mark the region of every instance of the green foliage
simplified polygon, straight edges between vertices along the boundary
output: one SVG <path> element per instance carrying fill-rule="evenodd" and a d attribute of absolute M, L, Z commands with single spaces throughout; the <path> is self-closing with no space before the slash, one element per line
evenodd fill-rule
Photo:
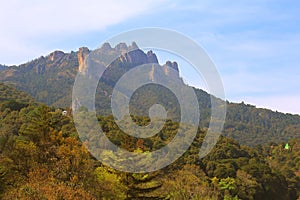
<path fill-rule="evenodd" d="M 235 193 L 236 193 L 236 189 L 237 189 L 236 183 L 234 178 L 227 177 L 227 178 L 224 179 L 224 178 L 220 180 L 218 184 L 221 190 L 223 190 L 230 194 Z"/>
<path fill-rule="evenodd" d="M 5 70 L 0 71 L 0 81 L 13 86 L 20 90 L 28 93 L 32 96 L 38 101 L 49 105 L 53 105 L 61 107 L 69 107 L 71 104 L 71 94 L 72 88 L 77 71 L 78 64 L 77 55 L 75 52 L 69 53 L 71 54 L 66 54 L 62 57 L 52 61 L 51 56 L 46 57 L 41 57 L 25 64 L 23 64 L 17 67 L 10 67 Z"/>
<path fill-rule="evenodd" d="M 218 188 L 212 188 L 209 184 L 208 179 L 204 173 L 199 166 L 195 165 L 191 165 L 187 164 L 181 169 L 170 172 L 166 174 L 163 180 L 162 191 L 167 191 L 169 198 L 178 200 L 185 199 L 217 199 L 220 194 Z"/>
<path fill-rule="evenodd" d="M 103 166 L 104 167 L 97 167 L 94 172 L 96 179 L 97 192 L 96 196 L 100 199 L 124 199 L 127 197 L 126 196 L 125 192 L 127 188 L 122 182 L 122 176 L 119 174 L 114 170 Z"/>
<path fill-rule="evenodd" d="M 286 180 L 288 184 L 289 198 L 292 199 L 296 199 L 298 195 L 299 197 L 300 195 L 300 158 L 300 139 L 294 139 L 290 141 L 289 140 L 290 149 L 286 149 L 284 148 L 285 144 L 284 143 L 278 144 L 273 144 L 267 148 L 265 150 L 265 155 L 268 159 L 268 162 L 271 168 L 277 173 L 281 174 L 286 177 Z"/>
<path fill-rule="evenodd" d="M 224 135 L 232 138 L 236 140 L 241 144 L 251 146 L 255 146 L 260 144 L 265 145 L 273 142 L 277 143 L 282 142 L 286 142 L 294 138 L 299 138 L 300 128 L 300 116 L 298 115 L 285 114 L 265 109 L 259 109 L 253 106 L 242 103 L 239 104 L 229 103 L 227 107 L 227 113 L 224 131 Z"/>
<path fill-rule="evenodd" d="M 179 199 L 256 199 L 260 200 L 269 199 L 298 199 L 300 194 L 300 157 L 299 138 L 288 141 L 291 149 L 284 149 L 285 143 L 270 143 L 265 141 L 285 141 L 289 138 L 298 136 L 299 126 L 299 116 L 287 115 L 256 108 L 252 106 L 243 104 L 229 104 L 228 113 L 228 119 L 225 125 L 225 134 L 239 141 L 222 136 L 213 150 L 205 158 L 198 160 L 199 150 L 206 132 L 205 127 L 209 118 L 210 99 L 208 94 L 200 90 L 195 90 L 200 102 L 202 121 L 196 137 L 188 151 L 176 161 L 165 168 L 153 173 L 131 174 L 114 170 L 104 166 L 93 158 L 79 139 L 71 116 L 63 116 L 60 110 L 36 103 L 29 96 L 10 87 L 0 84 L 0 199 Z M 54 63 L 43 57 L 13 70 L 21 70 L 23 74 L 16 79 L 12 77 L 6 81 L 33 95 L 38 99 L 49 104 L 69 105 L 69 92 L 76 70 L 73 65 L 78 64 L 75 58 L 76 54 L 72 53 Z M 138 163 L 125 158 L 117 160 L 121 164 L 130 163 L 133 168 L 150 165 L 151 151 L 159 149 L 171 142 L 180 127 L 176 117 L 178 113 L 169 100 L 173 98 L 171 94 L 161 102 L 170 110 L 170 116 L 162 130 L 153 137 L 139 139 L 128 135 L 119 129 L 112 116 L 107 112 L 109 91 L 115 82 L 107 79 L 98 90 L 103 95 L 95 98 L 106 99 L 98 108 L 107 115 L 98 117 L 99 123 L 108 138 L 116 145 L 133 152 L 139 152 L 145 155 Z M 145 114 L 142 107 L 133 106 L 139 102 L 148 107 L 154 102 L 154 92 L 149 88 L 149 94 L 137 91 L 131 104 L 135 109 L 135 114 Z M 102 145 L 94 130 L 87 130 L 91 139 L 83 141 L 97 148 Z M 135 115 L 129 116 L 139 125 L 144 126 L 149 124 L 150 120 L 146 112 L 146 116 Z M 158 91 L 157 95 L 164 95 L 165 90 L 155 86 L 151 89 Z M 116 159 L 111 151 L 104 152 L 107 159 Z M 191 128 L 181 124 L 181 128 L 188 134 Z M 81 115 L 89 115 L 88 110 L 82 107 Z M 120 63 L 124 69 L 129 69 L 133 66 Z M 87 119 L 85 128 L 91 127 Z M 238 142 L 249 145 L 254 147 L 247 147 Z M 120 74 L 115 74 L 116 80 Z M 57 78 L 57 74 L 63 75 Z"/>
<path fill-rule="evenodd" d="M 161 182 L 157 180 L 157 177 L 158 173 L 150 173 L 142 174 L 130 173 L 126 173 L 125 177 L 124 182 L 128 189 L 126 193 L 126 199 L 147 199 L 145 198 L 152 199 L 164 199 L 161 194 L 156 193 L 155 191 L 161 187 L 162 183 Z"/>
<path fill-rule="evenodd" d="M 26 93 L 18 90 L 14 89 L 14 87 L 11 87 L 6 85 L 2 83 L 0 83 L 0 100 L 1 104 L 6 104 L 13 103 L 11 104 L 22 103 L 31 103 L 33 102 L 33 98 Z"/>
<path fill-rule="evenodd" d="M 42 105 L 34 104 L 17 110 L 1 113 L 1 124 L 0 129 L 2 146 L 0 156 L 0 190 L 2 199 L 47 199 L 51 198 L 62 199 L 178 199 L 294 199 L 299 195 L 298 168 L 298 152 L 298 140 L 290 141 L 291 151 L 285 151 L 282 145 L 267 147 L 253 148 L 241 146 L 234 140 L 222 137 L 210 154 L 201 160 L 198 159 L 199 148 L 205 135 L 205 131 L 200 129 L 197 136 L 189 150 L 174 163 L 167 167 L 154 173 L 134 174 L 119 172 L 101 165 L 89 153 L 78 139 L 74 125 L 70 116 L 62 116 L 61 111 Z M 144 140 L 124 136 L 115 123 L 112 116 L 104 117 L 99 117 L 99 122 L 108 137 L 118 145 L 133 151 L 147 153 L 168 144 L 178 129 L 178 122 L 167 121 L 166 125 L 158 135 Z M 136 121 L 142 125 L 148 124 L 148 118 L 133 116 Z M 132 166 L 149 163 L 149 157 L 145 156 L 140 163 L 132 163 Z M 119 162 L 130 162 L 125 159 Z M 89 141 L 96 144 L 96 141 Z"/>

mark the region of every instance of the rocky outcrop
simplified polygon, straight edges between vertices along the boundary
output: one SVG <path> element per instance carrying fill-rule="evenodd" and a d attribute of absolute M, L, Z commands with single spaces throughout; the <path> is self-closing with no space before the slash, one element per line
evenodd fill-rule
<path fill-rule="evenodd" d="M 154 81 L 155 77 L 159 75 L 159 76 L 163 74 L 174 80 L 177 79 L 182 80 L 179 76 L 179 72 L 178 65 L 176 62 L 167 61 L 163 66 L 159 66 L 158 60 L 156 54 L 151 50 L 146 53 L 140 49 L 135 42 L 133 42 L 128 47 L 126 43 L 120 43 L 113 48 L 109 43 L 104 43 L 101 48 L 97 49 L 95 55 L 103 56 L 104 61 L 106 59 L 106 55 L 110 55 L 107 57 L 122 55 L 116 60 L 121 63 L 122 63 L 126 66 L 136 67 L 140 65 L 147 64 L 154 64 L 148 74 L 149 80 Z M 87 68 L 85 59 L 90 52 L 87 48 L 83 47 L 79 49 L 78 54 L 79 72 L 84 73 L 86 72 Z M 107 77 L 108 80 L 110 76 L 109 72 L 105 72 L 103 76 Z M 99 60 L 100 63 L 103 60 Z"/>
<path fill-rule="evenodd" d="M 127 48 L 130 50 L 139 49 L 139 48 L 135 42 L 131 42 L 133 43 Z"/>
<path fill-rule="evenodd" d="M 127 45 L 126 43 L 120 43 L 113 48 L 111 46 L 108 42 L 106 42 L 97 50 L 95 50 L 100 52 L 98 53 L 105 54 L 111 54 L 109 55 L 118 54 L 124 54 L 130 51 L 136 50 L 139 49 L 136 43 L 134 42 L 132 42 L 132 44 L 128 46 Z"/>
<path fill-rule="evenodd" d="M 65 55 L 65 53 L 61 51 L 56 51 L 52 52 L 49 56 L 49 60 L 52 62 L 53 62 L 64 57 Z"/>
<path fill-rule="evenodd" d="M 179 74 L 178 64 L 176 62 L 172 62 L 168 61 L 162 66 L 153 64 L 151 69 L 148 74 L 149 80 L 153 82 L 156 79 L 166 78 L 171 79 L 174 81 L 178 81 L 181 83 L 183 83 L 183 81 Z"/>
<path fill-rule="evenodd" d="M 149 80 L 153 82 L 154 80 L 155 67 L 153 64 L 151 70 L 149 73 Z"/>
<path fill-rule="evenodd" d="M 109 52 L 113 50 L 113 49 L 109 43 L 104 43 L 100 49 L 101 52 Z"/>
<path fill-rule="evenodd" d="M 127 46 L 126 43 L 120 43 L 113 48 L 109 43 L 104 43 L 101 48 L 97 49 L 97 54 L 102 55 L 105 60 L 105 55 L 121 55 L 117 60 L 122 63 L 127 64 L 130 66 L 134 67 L 145 64 L 154 64 L 151 71 L 149 71 L 149 80 L 154 81 L 156 74 L 163 74 L 173 79 L 180 79 L 179 74 L 178 64 L 175 62 L 168 61 L 162 66 L 154 66 L 155 64 L 159 64 L 156 54 L 151 50 L 146 53 L 137 47 L 137 45 L 134 41 L 131 45 Z M 87 73 L 86 59 L 91 50 L 85 47 L 81 47 L 78 52 L 78 60 L 79 66 L 78 70 L 82 73 Z M 104 76 L 110 77 L 105 72 Z M 157 69 L 161 72 L 156 73 Z"/>
<path fill-rule="evenodd" d="M 153 50 L 151 50 L 147 52 L 147 57 L 148 63 L 158 63 L 158 61 L 157 56 L 151 51 Z"/>
<path fill-rule="evenodd" d="M 78 57 L 78 65 L 79 63 L 78 71 L 82 73 L 85 73 L 87 69 L 86 63 L 86 59 L 88 55 L 90 52 L 90 50 L 86 47 L 81 47 L 81 49 L 80 47 L 77 55 Z"/>
<path fill-rule="evenodd" d="M 175 62 L 167 61 L 166 64 L 163 65 L 163 69 L 166 76 L 167 75 L 178 76 L 179 78 L 179 71 L 177 62 Z M 170 70 L 170 68 L 172 69 L 174 70 Z"/>
<path fill-rule="evenodd" d="M 128 51 L 128 47 L 127 47 L 126 43 L 119 43 L 119 44 L 115 46 L 114 50 L 115 50 L 119 52 L 124 53 Z"/>
<path fill-rule="evenodd" d="M 99 49 L 95 50 L 96 52 L 95 56 L 96 55 L 103 56 L 103 59 L 106 59 L 106 54 L 109 57 L 115 56 L 115 57 L 119 56 L 118 60 L 121 62 L 130 64 L 134 66 L 150 63 L 158 63 L 158 60 L 156 56 L 152 51 L 147 51 L 149 52 L 145 53 L 140 49 L 139 48 L 135 42 L 132 42 L 132 44 L 128 46 L 127 45 L 126 43 L 121 43 L 117 44 L 114 48 L 108 43 L 104 43 Z"/>
<path fill-rule="evenodd" d="M 146 55 L 142 50 L 138 49 L 136 50 L 130 51 L 127 53 L 121 55 L 120 60 L 122 62 L 126 62 L 131 64 L 135 66 L 142 65 L 142 64 L 155 63 L 157 64 L 158 62 L 156 55 L 149 51 Z"/>

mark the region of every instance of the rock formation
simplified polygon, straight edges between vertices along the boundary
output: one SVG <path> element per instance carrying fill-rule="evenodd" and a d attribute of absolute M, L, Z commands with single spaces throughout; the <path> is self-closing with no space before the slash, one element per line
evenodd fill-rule
<path fill-rule="evenodd" d="M 78 65 L 79 63 L 78 71 L 82 73 L 85 73 L 87 69 L 86 62 L 87 55 L 91 52 L 90 51 L 87 47 L 81 47 L 81 49 L 80 47 L 77 55 L 78 57 Z"/>
<path fill-rule="evenodd" d="M 61 51 L 56 51 L 52 52 L 49 56 L 49 60 L 53 62 L 59 59 L 60 59 L 65 56 L 65 53 Z"/>
<path fill-rule="evenodd" d="M 163 68 L 165 75 L 175 76 L 179 77 L 179 73 L 178 64 L 175 62 L 167 61 L 166 64 L 163 65 Z M 172 70 L 169 69 L 174 69 Z"/>

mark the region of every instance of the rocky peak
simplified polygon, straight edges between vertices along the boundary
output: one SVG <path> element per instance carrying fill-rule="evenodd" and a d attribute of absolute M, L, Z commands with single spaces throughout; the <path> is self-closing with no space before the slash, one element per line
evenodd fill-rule
<path fill-rule="evenodd" d="M 147 52 L 147 58 L 149 63 L 158 63 L 158 61 L 157 56 L 151 51 L 153 50 L 151 50 Z"/>
<path fill-rule="evenodd" d="M 135 42 L 132 42 L 132 44 L 127 46 L 127 44 L 125 43 L 119 43 L 119 44 L 115 46 L 114 50 L 119 52 L 124 53 L 131 51 L 133 51 L 139 49 L 139 48 Z"/>
<path fill-rule="evenodd" d="M 79 47 L 78 55 L 77 53 L 79 66 L 78 70 L 79 72 L 84 73 L 86 70 L 86 60 L 87 56 L 90 52 L 90 50 L 86 47 L 81 47 L 80 49 Z"/>
<path fill-rule="evenodd" d="M 53 62 L 59 59 L 60 59 L 65 56 L 65 53 L 61 51 L 56 51 L 52 52 L 49 56 L 50 61 Z"/>
<path fill-rule="evenodd" d="M 125 52 L 128 51 L 128 47 L 127 47 L 126 43 L 118 43 L 120 44 L 116 45 L 114 49 L 117 51 L 121 52 Z"/>
<path fill-rule="evenodd" d="M 137 43 L 133 42 L 128 47 L 126 43 L 120 43 L 113 48 L 109 43 L 104 43 L 101 48 L 97 50 L 101 54 L 108 54 L 112 55 L 121 53 L 121 55 L 118 59 L 122 62 L 131 64 L 133 66 L 137 66 L 139 65 L 152 63 L 155 64 L 159 64 L 158 61 L 156 54 L 151 50 L 146 53 L 140 49 L 138 48 Z M 87 69 L 86 62 L 87 55 L 91 52 L 90 51 L 89 49 L 85 47 L 81 47 L 78 52 L 78 53 L 79 72 L 85 73 Z M 178 76 L 179 78 L 178 64 L 175 62 L 167 61 L 165 65 L 162 66 L 163 73 L 166 75 L 169 75 L 173 77 Z M 154 79 L 154 67 L 148 76 L 152 77 L 149 79 Z M 174 70 L 171 74 L 170 68 L 174 69 L 177 73 L 174 73 Z"/>
<path fill-rule="evenodd" d="M 179 72 L 178 65 L 176 62 L 167 61 L 166 64 L 163 65 L 163 68 L 165 75 L 169 75 L 172 74 L 176 76 L 179 76 Z M 172 73 L 171 74 L 170 68 L 174 69 L 176 72 L 176 74 Z M 174 72 L 173 69 L 172 71 Z"/>
<path fill-rule="evenodd" d="M 126 43 L 120 43 L 113 48 L 112 49 L 111 45 L 107 42 L 105 43 L 101 46 L 102 47 L 98 49 L 99 51 L 100 52 L 106 54 L 106 53 L 110 53 L 114 54 L 116 53 L 120 54 L 118 53 L 125 54 L 127 52 L 139 49 L 136 43 L 134 42 L 132 42 L 132 44 L 128 46 L 127 45 Z"/>
<path fill-rule="evenodd" d="M 152 51 L 145 54 L 142 50 L 138 49 L 134 50 L 133 50 L 121 55 L 120 60 L 123 62 L 125 62 L 133 64 L 135 66 L 150 63 L 154 63 L 158 64 L 158 61 L 156 56 Z"/>
<path fill-rule="evenodd" d="M 103 44 L 100 49 L 105 52 L 108 52 L 112 50 L 112 48 L 110 44 L 106 42 L 106 43 Z"/>
<path fill-rule="evenodd" d="M 139 48 L 136 43 L 136 42 L 133 41 L 131 45 L 128 47 L 130 50 L 139 49 Z"/>
<path fill-rule="evenodd" d="M 174 69 L 174 70 L 179 71 L 177 62 L 175 62 L 167 61 L 165 65 Z"/>

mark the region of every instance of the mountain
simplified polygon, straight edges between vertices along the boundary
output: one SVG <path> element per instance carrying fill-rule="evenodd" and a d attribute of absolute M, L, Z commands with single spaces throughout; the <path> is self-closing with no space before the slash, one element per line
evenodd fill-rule
<path fill-rule="evenodd" d="M 13 86 L 20 90 L 28 93 L 32 96 L 38 101 L 45 103 L 49 105 L 61 106 L 65 106 L 70 105 L 70 99 L 71 85 L 73 84 L 77 71 L 78 66 L 77 53 L 73 52 L 69 53 L 65 53 L 61 51 L 56 51 L 45 57 L 43 56 L 25 64 L 18 66 L 13 66 L 1 71 L 0 74 L 0 81 Z"/>
<path fill-rule="evenodd" d="M 61 110 L 38 103 L 29 95 L 10 86 L 0 83 L 0 199 L 122 199 L 126 200 L 143 199 L 253 199 L 260 200 L 269 199 L 280 200 L 284 199 L 293 200 L 299 199 L 300 195 L 300 145 L 300 138 L 288 141 L 288 149 L 285 143 L 274 143 L 253 147 L 242 146 L 236 141 L 227 137 L 220 137 L 216 145 L 206 157 L 199 159 L 199 152 L 207 129 L 199 128 L 196 137 L 190 147 L 178 160 L 166 167 L 155 172 L 139 174 L 119 171 L 102 164 L 92 156 L 79 139 L 71 115 L 63 115 Z M 292 132 L 297 129 L 297 116 L 279 113 L 264 109 L 258 109 L 253 106 L 242 103 L 236 104 L 227 102 L 229 110 L 225 130 L 241 139 L 244 131 L 249 135 L 255 134 L 254 129 L 263 130 L 271 130 L 275 127 L 281 127 Z M 148 164 L 151 157 L 151 152 L 168 144 L 177 132 L 179 124 L 170 120 L 166 121 L 167 125 L 154 137 L 142 139 L 131 137 L 118 128 L 112 116 L 98 116 L 99 123 L 109 139 L 114 143 L 122 148 L 137 152 L 143 152 L 148 155 L 141 160 L 142 164 Z M 142 98 L 144 106 L 151 103 L 153 96 L 167 92 L 159 87 L 150 87 L 147 95 L 139 92 L 134 97 L 134 101 Z M 143 125 L 147 124 L 149 118 L 139 116 L 134 119 Z M 196 94 L 209 98 L 209 95 L 201 90 L 195 89 Z M 114 84 L 110 78 L 100 83 L 110 88 L 110 84 Z M 100 142 L 94 136 L 89 142 L 96 145 Z M 209 99 L 200 105 L 209 107 Z M 131 159 L 120 159 L 123 164 Z M 265 136 L 272 137 L 269 132 L 265 132 Z M 266 141 L 262 134 L 260 140 Z M 120 59 L 118 64 L 125 64 Z M 168 102 L 164 102 L 168 109 Z M 275 132 L 273 137 L 278 137 Z M 93 130 L 89 132 L 94 135 Z"/>
<path fill-rule="evenodd" d="M 7 109 L 11 110 L 9 111 L 19 110 L 25 107 L 34 102 L 34 100 L 31 96 L 24 92 L 16 90 L 15 88 L 7 86 L 2 83 L 0 83 L 0 112 L 3 112 Z"/>
<path fill-rule="evenodd" d="M 17 101 L 21 103 L 30 103 L 34 101 L 34 98 L 32 97 L 28 94 L 24 92 L 20 91 L 17 90 L 13 87 L 8 86 L 2 83 L 0 83 L 0 100 L 1 102 L 8 101 Z"/>
<path fill-rule="evenodd" d="M 70 107 L 71 103 L 72 89 L 77 72 L 85 73 L 87 69 L 85 60 L 91 51 L 87 47 L 82 47 L 76 52 L 65 53 L 61 51 L 55 51 L 46 56 L 42 56 L 34 60 L 19 66 L 2 67 L 0 71 L 0 81 L 17 89 L 28 93 L 38 101 L 56 107 Z M 285 114 L 265 109 L 259 109 L 254 106 L 241 103 L 240 104 L 227 102 L 227 115 L 223 135 L 230 137 L 238 141 L 239 143 L 251 146 L 273 142 L 281 142 L 300 137 L 300 115 Z M 157 73 L 167 76 L 173 76 L 170 78 L 180 81 L 178 63 L 168 61 L 163 66 L 159 65 L 156 55 L 152 51 L 142 52 L 133 41 L 132 45 L 127 46 L 125 43 L 120 43 L 113 48 L 106 42 L 96 53 L 103 55 L 102 59 L 107 59 L 112 56 L 120 54 L 122 55 L 114 60 L 105 71 L 98 85 L 96 96 L 96 106 L 98 114 L 105 115 L 112 115 L 110 107 L 110 99 L 114 87 L 116 83 L 124 73 L 141 64 L 153 63 L 157 65 L 149 71 L 149 80 L 153 79 Z M 171 114 L 178 115 L 178 107 L 171 102 L 176 102 L 176 97 L 163 87 L 154 85 L 148 87 L 147 90 L 140 90 L 133 94 L 131 104 L 134 109 L 133 113 L 139 115 L 147 115 L 149 107 L 158 99 L 168 99 L 161 102 Z M 197 96 L 200 108 L 201 122 L 201 127 L 207 127 L 210 119 L 210 111 L 211 103 L 209 94 L 201 89 L 193 88 Z M 176 73 L 170 73 L 170 68 L 174 69 Z"/>

